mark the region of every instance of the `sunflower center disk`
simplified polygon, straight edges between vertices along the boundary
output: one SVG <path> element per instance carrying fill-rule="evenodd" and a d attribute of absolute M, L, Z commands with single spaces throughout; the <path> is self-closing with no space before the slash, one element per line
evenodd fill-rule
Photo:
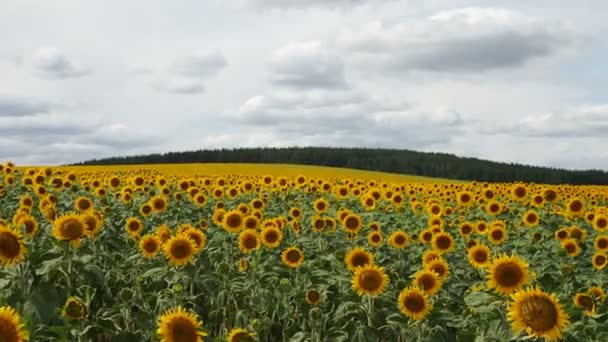
<path fill-rule="evenodd" d="M 196 329 L 189 320 L 181 318 L 176 318 L 172 323 L 171 331 L 173 336 L 173 341 L 182 341 L 184 342 L 197 341 L 197 336 Z"/>
<path fill-rule="evenodd" d="M 367 271 L 362 272 L 360 276 L 359 277 L 359 282 L 362 288 L 368 291 L 373 291 L 379 288 L 382 282 L 381 276 L 376 272 L 367 270 Z"/>
<path fill-rule="evenodd" d="M 21 247 L 17 238 L 9 233 L 5 232 L 0 235 L 0 253 L 7 258 L 11 258 L 16 257 L 20 253 Z"/>
<path fill-rule="evenodd" d="M 514 286 L 518 285 L 521 280 L 522 280 L 523 276 L 521 269 L 516 264 L 512 263 L 507 263 L 497 268 L 496 272 L 498 279 L 499 284 L 503 286 Z"/>
<path fill-rule="evenodd" d="M 404 302 L 405 307 L 409 310 L 415 313 L 421 312 L 425 309 L 425 305 L 424 300 L 421 296 L 415 295 L 411 295 L 406 298 Z"/>
<path fill-rule="evenodd" d="M 174 258 L 179 259 L 185 258 L 189 256 L 191 251 L 190 250 L 190 245 L 186 242 L 178 241 L 172 246 L 171 250 L 171 254 Z"/>
<path fill-rule="evenodd" d="M 0 341 L 17 341 L 18 339 L 18 333 L 17 328 L 13 322 L 7 321 L 4 319 L 0 319 Z"/>
<path fill-rule="evenodd" d="M 538 332 L 548 331 L 556 326 L 558 318 L 558 313 L 554 304 L 549 299 L 538 296 L 533 296 L 521 304 L 521 312 L 522 320 L 525 322 L 527 326 Z"/>
<path fill-rule="evenodd" d="M 63 236 L 69 239 L 74 239 L 78 238 L 82 235 L 83 231 L 83 226 L 78 221 L 70 219 L 63 223 L 61 227 L 61 232 Z"/>

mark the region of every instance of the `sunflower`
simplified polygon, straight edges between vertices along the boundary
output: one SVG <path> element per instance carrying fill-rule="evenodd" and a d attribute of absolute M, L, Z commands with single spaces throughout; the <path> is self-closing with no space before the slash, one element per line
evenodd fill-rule
<path fill-rule="evenodd" d="M 328 202 L 324 199 L 323 198 L 319 198 L 313 204 L 315 212 L 319 213 L 323 213 L 326 212 L 329 207 L 329 206 Z"/>
<path fill-rule="evenodd" d="M 279 246 L 283 238 L 282 231 L 278 228 L 274 226 L 269 226 L 262 229 L 261 235 L 262 243 L 266 246 L 270 248 L 275 248 Z"/>
<path fill-rule="evenodd" d="M 438 275 L 440 281 L 442 282 L 446 280 L 449 274 L 450 269 L 448 264 L 447 261 L 442 258 L 437 258 L 424 265 L 424 269 L 427 270 L 434 272 Z"/>
<path fill-rule="evenodd" d="M 431 296 L 438 292 L 441 286 L 441 281 L 438 274 L 432 271 L 428 270 L 420 270 L 414 274 L 413 279 L 412 285 L 421 289 L 427 294 Z"/>
<path fill-rule="evenodd" d="M 441 253 L 447 253 L 452 251 L 455 247 L 454 239 L 451 234 L 450 234 L 446 232 L 440 232 L 433 237 L 433 247 L 438 251 Z"/>
<path fill-rule="evenodd" d="M 569 238 L 570 239 L 566 239 L 561 242 L 561 246 L 566 252 L 570 257 L 574 257 L 581 253 L 581 249 L 576 240 Z"/>
<path fill-rule="evenodd" d="M 24 229 L 25 234 L 30 237 L 33 237 L 37 233 L 39 228 L 39 224 L 37 220 L 33 217 L 29 215 L 25 215 L 20 221 L 20 224 Z"/>
<path fill-rule="evenodd" d="M 516 255 L 509 256 L 505 254 L 493 260 L 489 267 L 487 284 L 489 288 L 493 289 L 497 292 L 503 294 L 510 294 L 518 290 L 528 282 L 528 264 L 518 256 Z"/>
<path fill-rule="evenodd" d="M 159 239 L 156 235 L 148 234 L 143 236 L 139 242 L 139 246 L 140 252 L 145 258 L 150 259 L 154 258 L 159 251 L 161 247 L 161 243 Z"/>
<path fill-rule="evenodd" d="M 164 243 L 163 248 L 166 259 L 168 259 L 171 264 L 175 266 L 183 266 L 187 264 L 192 262 L 194 258 L 196 250 L 195 242 L 185 233 L 181 233 L 176 235 L 172 237 Z"/>
<path fill-rule="evenodd" d="M 167 207 L 167 202 L 165 198 L 161 196 L 155 196 L 149 200 L 149 204 L 154 212 L 160 212 L 164 211 Z"/>
<path fill-rule="evenodd" d="M 297 268 L 302 264 L 304 260 L 304 256 L 302 252 L 298 247 L 293 246 L 284 250 L 281 254 L 282 262 L 287 266 L 291 268 Z"/>
<path fill-rule="evenodd" d="M 70 213 L 62 216 L 56 219 L 53 224 L 53 236 L 58 240 L 65 241 L 70 241 L 74 247 L 78 246 L 80 244 L 80 240 L 87 235 L 88 231 L 87 232 L 88 227 L 85 221 L 82 216 L 74 213 Z"/>
<path fill-rule="evenodd" d="M 527 226 L 530 227 L 534 227 L 538 225 L 539 223 L 539 216 L 536 212 L 532 210 L 528 210 L 524 215 L 522 219 L 523 223 Z"/>
<path fill-rule="evenodd" d="M 608 260 L 606 254 L 602 252 L 596 252 L 592 257 L 592 263 L 594 267 L 598 270 L 600 270 L 604 268 L 605 267 Z"/>
<path fill-rule="evenodd" d="M 152 214 L 153 210 L 152 206 L 150 204 L 146 203 L 141 206 L 139 211 L 142 216 L 147 217 L 151 214 Z"/>
<path fill-rule="evenodd" d="M 319 303 L 321 299 L 321 294 L 318 290 L 314 289 L 309 289 L 306 293 L 306 294 L 305 298 L 307 303 L 313 305 Z"/>
<path fill-rule="evenodd" d="M 140 234 L 143 230 L 143 224 L 140 219 L 139 219 L 135 217 L 130 217 L 126 222 L 125 228 L 128 234 L 133 238 L 138 239 Z"/>
<path fill-rule="evenodd" d="M 195 245 L 195 254 L 197 254 L 201 252 L 205 247 L 207 242 L 207 236 L 201 231 L 193 227 L 191 227 L 185 231 L 185 234 L 189 236 L 188 237 L 194 241 Z"/>
<path fill-rule="evenodd" d="M 603 215 L 597 215 L 594 217 L 593 224 L 593 228 L 597 231 L 601 232 L 605 232 L 608 228 L 608 217 L 607 217 Z"/>
<path fill-rule="evenodd" d="M 478 269 L 484 268 L 488 267 L 491 261 L 491 253 L 489 248 L 486 245 L 480 244 L 473 247 L 468 250 L 468 259 L 470 264 L 474 267 Z"/>
<path fill-rule="evenodd" d="M 81 320 L 85 318 L 86 314 L 86 308 L 85 304 L 81 299 L 76 297 L 71 296 L 67 298 L 67 299 L 61 311 L 61 314 L 64 318 L 76 320 Z"/>
<path fill-rule="evenodd" d="M 565 228 L 561 228 L 554 233 L 556 239 L 562 241 L 570 237 L 570 235 L 569 230 Z"/>
<path fill-rule="evenodd" d="M 13 307 L 7 306 L 2 306 L 0 309 L 0 341 L 15 342 L 22 342 L 29 341 L 29 334 L 24 325 L 19 315 Z"/>
<path fill-rule="evenodd" d="M 478 221 L 475 225 L 475 230 L 477 234 L 482 235 L 486 234 L 488 226 L 486 222 L 482 221 Z"/>
<path fill-rule="evenodd" d="M 95 211 L 89 211 L 82 213 L 82 217 L 86 224 L 86 235 L 93 237 L 97 235 L 101 231 L 103 224 L 103 218 L 101 214 Z"/>
<path fill-rule="evenodd" d="M 405 231 L 401 230 L 397 230 L 390 235 L 388 239 L 388 244 L 392 247 L 396 249 L 402 249 L 406 247 L 409 239 L 409 237 Z"/>
<path fill-rule="evenodd" d="M 519 200 L 523 199 L 527 194 L 527 188 L 522 184 L 517 184 L 513 186 L 511 190 L 511 193 L 514 199 Z"/>
<path fill-rule="evenodd" d="M 574 239 L 575 239 L 580 242 L 584 241 L 586 239 L 587 235 L 587 231 L 584 229 L 577 226 L 573 226 L 569 228 L 568 229 L 569 235 Z"/>
<path fill-rule="evenodd" d="M 474 225 L 469 222 L 463 222 L 459 227 L 459 234 L 463 237 L 469 237 L 474 230 Z"/>
<path fill-rule="evenodd" d="M 605 292 L 603 288 L 598 286 L 592 286 L 587 290 L 587 294 L 588 294 L 593 298 L 601 302 L 605 302 L 606 296 Z"/>
<path fill-rule="evenodd" d="M 361 218 L 356 214 L 352 213 L 348 213 L 341 221 L 343 226 L 343 229 L 348 233 L 352 235 L 356 235 L 359 231 L 361 228 Z"/>
<path fill-rule="evenodd" d="M 255 335 L 242 328 L 232 328 L 228 334 L 227 338 L 227 342 L 255 342 L 256 340 Z"/>
<path fill-rule="evenodd" d="M 84 197 L 80 196 L 82 197 L 79 197 L 75 200 L 74 205 L 75 210 L 80 211 L 86 211 L 92 208 L 93 206 L 93 202 L 88 198 Z"/>
<path fill-rule="evenodd" d="M 159 336 L 161 342 L 202 342 L 207 333 L 201 330 L 202 322 L 198 320 L 196 315 L 188 312 L 180 306 L 179 307 L 164 312 L 160 317 L 157 324 L 158 326 L 157 333 Z"/>
<path fill-rule="evenodd" d="M 25 254 L 27 250 L 23 244 L 23 236 L 20 231 L 13 230 L 8 227 L 0 225 L 0 264 L 6 266 L 10 266 L 19 263 L 25 259 Z"/>
<path fill-rule="evenodd" d="M 432 242 L 434 233 L 430 229 L 426 229 L 421 232 L 420 233 L 421 240 L 424 244 Z"/>
<path fill-rule="evenodd" d="M 352 289 L 360 296 L 366 295 L 369 296 L 376 296 L 384 292 L 388 285 L 389 279 L 388 275 L 385 273 L 384 268 L 372 264 L 368 264 L 362 267 L 358 267 L 355 271 L 352 277 Z"/>
<path fill-rule="evenodd" d="M 491 243 L 495 245 L 499 245 L 501 244 L 506 240 L 507 236 L 507 231 L 503 226 L 497 225 L 493 225 L 488 231 L 488 236 L 487 234 L 488 239 Z"/>
<path fill-rule="evenodd" d="M 464 207 L 471 205 L 473 201 L 473 197 L 471 193 L 467 191 L 459 192 L 457 196 L 458 204 Z"/>
<path fill-rule="evenodd" d="M 400 311 L 411 319 L 416 320 L 422 320 L 429 314 L 432 308 L 432 305 L 427 294 L 423 291 L 415 287 L 410 287 L 402 290 L 398 297 L 398 304 Z"/>
<path fill-rule="evenodd" d="M 554 294 L 547 294 L 537 287 L 518 291 L 511 295 L 512 302 L 508 306 L 508 319 L 511 323 L 512 329 L 518 334 L 525 330 L 528 335 L 536 337 L 543 337 L 549 340 L 560 340 L 563 331 L 569 324 L 569 318 Z"/>
<path fill-rule="evenodd" d="M 231 233 L 239 233 L 242 229 L 244 224 L 244 220 L 243 215 L 240 211 L 236 210 L 231 210 L 225 214 L 222 221 L 222 225 L 225 230 Z"/>
<path fill-rule="evenodd" d="M 502 205 L 498 202 L 494 201 L 490 201 L 486 206 L 486 211 L 488 214 L 493 216 L 498 214 L 503 210 Z"/>
<path fill-rule="evenodd" d="M 374 247 L 378 247 L 382 245 L 383 239 L 382 234 L 378 231 L 372 231 L 367 235 L 368 244 Z"/>
<path fill-rule="evenodd" d="M 325 219 L 319 216 L 313 216 L 315 217 L 311 218 L 312 226 L 312 230 L 318 233 L 322 232 L 324 229 L 326 225 Z"/>
<path fill-rule="evenodd" d="M 595 312 L 595 304 L 593 299 L 590 295 L 582 293 L 577 293 L 573 299 L 573 302 L 576 307 L 580 308 L 585 310 L 585 314 L 589 316 L 593 315 Z"/>
<path fill-rule="evenodd" d="M 351 272 L 355 271 L 357 267 L 362 267 L 366 265 L 374 263 L 374 256 L 363 248 L 359 247 L 355 247 L 348 251 L 345 257 L 344 261 L 347 267 Z"/>
<path fill-rule="evenodd" d="M 568 203 L 567 208 L 568 215 L 572 217 L 577 217 L 583 215 L 584 209 L 584 205 L 582 201 L 578 199 L 573 199 Z"/>
<path fill-rule="evenodd" d="M 159 239 L 162 244 L 164 244 L 167 240 L 171 238 L 171 231 L 168 225 L 164 224 L 160 224 L 162 225 L 158 226 L 155 232 L 156 235 Z"/>
<path fill-rule="evenodd" d="M 240 272 L 244 272 L 248 270 L 249 266 L 249 262 L 248 259 L 244 258 L 240 258 L 238 262 L 238 268 Z"/>
<path fill-rule="evenodd" d="M 260 247 L 260 239 L 255 229 L 246 229 L 241 231 L 239 235 L 239 248 L 244 254 L 248 254 Z"/>

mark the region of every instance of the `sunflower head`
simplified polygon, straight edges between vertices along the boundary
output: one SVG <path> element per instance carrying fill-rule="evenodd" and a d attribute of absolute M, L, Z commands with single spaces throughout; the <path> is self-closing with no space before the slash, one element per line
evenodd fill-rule
<path fill-rule="evenodd" d="M 281 258 L 283 263 L 287 266 L 291 268 L 297 268 L 303 263 L 304 259 L 304 255 L 298 247 L 293 246 L 284 250 L 281 254 Z"/>
<path fill-rule="evenodd" d="M 433 246 L 438 252 L 443 253 L 447 253 L 452 251 L 455 247 L 454 239 L 450 233 L 446 232 L 441 232 L 434 235 L 433 240 Z"/>
<path fill-rule="evenodd" d="M 427 294 L 431 296 L 438 292 L 441 287 L 441 281 L 438 274 L 432 271 L 428 270 L 420 270 L 414 274 L 414 278 L 412 284 L 412 285 L 421 289 Z"/>
<path fill-rule="evenodd" d="M 342 220 L 343 229 L 348 233 L 352 235 L 356 235 L 359 231 L 361 228 L 361 218 L 356 214 L 352 213 L 348 213 Z"/>
<path fill-rule="evenodd" d="M 432 308 L 432 305 L 427 294 L 423 291 L 416 287 L 410 287 L 402 290 L 398 297 L 398 304 L 400 311 L 411 319 L 416 320 L 423 320 L 430 312 Z"/>
<path fill-rule="evenodd" d="M 488 231 L 487 235 L 488 239 L 491 243 L 495 245 L 499 245 L 501 244 L 506 240 L 507 236 L 507 231 L 504 227 L 499 225 L 496 225 L 491 227 Z"/>
<path fill-rule="evenodd" d="M 537 288 L 531 288 L 518 291 L 511 295 L 512 300 L 508 307 L 508 319 L 511 323 L 512 329 L 517 333 L 524 331 L 530 336 L 537 337 L 543 337 L 549 340 L 557 340 L 561 338 L 562 333 L 569 324 L 569 318 L 554 294 L 548 294 Z"/>
<path fill-rule="evenodd" d="M 406 247 L 408 243 L 409 237 L 405 231 L 401 230 L 397 230 L 390 235 L 388 239 L 388 242 L 390 246 L 396 249 L 402 249 Z"/>
<path fill-rule="evenodd" d="M 450 271 L 450 268 L 448 263 L 445 259 L 441 258 L 437 258 L 424 265 L 424 269 L 432 272 L 436 273 L 439 278 L 440 281 L 443 282 L 446 280 L 449 275 Z"/>
<path fill-rule="evenodd" d="M 191 263 L 194 259 L 196 252 L 196 246 L 194 241 L 185 233 L 181 233 L 174 236 L 168 240 L 164 243 L 163 248 L 165 256 L 169 261 L 172 265 L 180 267 Z"/>
<path fill-rule="evenodd" d="M 263 228 L 261 234 L 262 243 L 266 246 L 270 248 L 275 248 L 279 246 L 282 240 L 282 231 L 278 228 L 273 225 L 269 226 Z"/>
<path fill-rule="evenodd" d="M 79 298 L 71 296 L 72 297 L 68 297 L 62 309 L 61 313 L 63 317 L 67 319 L 80 320 L 84 319 L 86 315 L 86 307 L 84 302 Z"/>
<path fill-rule="evenodd" d="M 573 299 L 573 302 L 576 307 L 584 310 L 586 315 L 593 315 L 595 312 L 595 303 L 593 299 L 589 294 L 585 293 L 577 293 Z"/>
<path fill-rule="evenodd" d="M 382 267 L 371 264 L 368 264 L 362 267 L 358 267 L 355 271 L 352 277 L 352 289 L 360 296 L 376 296 L 383 293 L 388 285 L 389 281 L 389 278 L 385 271 Z"/>
<path fill-rule="evenodd" d="M 491 261 L 491 253 L 490 249 L 486 246 L 482 244 L 479 244 L 475 246 L 468 249 L 468 259 L 470 264 L 474 267 L 479 269 L 488 267 Z"/>
<path fill-rule="evenodd" d="M 183 341 L 202 342 L 207 333 L 201 330 L 202 323 L 195 314 L 188 312 L 180 306 L 178 307 L 164 312 L 159 318 L 157 325 L 157 332 L 162 342 L 174 342 Z"/>
<path fill-rule="evenodd" d="M 529 278 L 528 273 L 528 264 L 517 255 L 507 256 L 509 255 L 503 255 L 495 259 L 494 259 L 489 268 L 488 275 L 488 287 L 493 289 L 497 292 L 503 294 L 510 294 L 518 290 L 527 283 Z"/>
<path fill-rule="evenodd" d="M 255 229 L 246 229 L 241 231 L 239 235 L 239 248 L 244 254 L 248 254 L 255 250 L 259 248 L 261 244 L 260 239 Z"/>
<path fill-rule="evenodd" d="M 13 307 L 7 306 L 2 306 L 0 309 L 0 341 L 11 341 L 20 342 L 29 340 L 29 334 L 25 327 L 20 316 Z"/>
<path fill-rule="evenodd" d="M 86 211 L 92 208 L 93 207 L 93 203 L 89 198 L 83 197 L 81 196 L 76 199 L 74 203 L 75 210 L 80 211 Z"/>
<path fill-rule="evenodd" d="M 383 239 L 382 234 L 378 231 L 373 231 L 369 233 L 367 237 L 368 244 L 374 247 L 378 247 L 382 245 Z"/>
<path fill-rule="evenodd" d="M 135 217 L 130 217 L 132 218 L 127 219 L 125 226 L 126 231 L 128 235 L 135 239 L 139 238 L 140 235 L 143 230 L 143 224 L 141 220 Z"/>
<path fill-rule="evenodd" d="M 308 304 L 314 305 L 319 303 L 321 299 L 321 293 L 316 289 L 309 289 L 306 293 L 305 299 Z"/>
<path fill-rule="evenodd" d="M 359 247 L 353 247 L 346 255 L 344 261 L 348 269 L 352 272 L 358 267 L 361 267 L 370 264 L 374 264 L 374 258 L 372 254 L 363 248 Z"/>
<path fill-rule="evenodd" d="M 156 235 L 152 234 L 147 234 L 142 237 L 139 242 L 139 248 L 140 252 L 145 258 L 150 259 L 154 258 L 161 249 L 161 241 Z"/>
<path fill-rule="evenodd" d="M 222 221 L 222 225 L 225 230 L 231 233 L 237 233 L 241 231 L 244 225 L 244 218 L 242 213 L 238 210 L 232 210 L 224 214 Z"/>
<path fill-rule="evenodd" d="M 81 238 L 85 237 L 88 233 L 88 226 L 86 222 L 82 216 L 78 214 L 73 213 L 69 213 L 62 216 L 56 219 L 53 224 L 53 236 L 58 240 L 66 240 L 71 242 L 74 246 L 78 246 Z"/>

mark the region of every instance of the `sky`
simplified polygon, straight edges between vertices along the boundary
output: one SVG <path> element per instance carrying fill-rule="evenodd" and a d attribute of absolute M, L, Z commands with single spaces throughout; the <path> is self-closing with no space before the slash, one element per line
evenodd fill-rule
<path fill-rule="evenodd" d="M 573 169 L 608 169 L 608 79 L 608 20 L 608 1 L 340 0 L 179 0 L 82 1 L 2 0 L 0 16 L 0 161 L 10 160 L 20 165 L 55 165 L 104 157 L 212 148 L 304 146 L 371 147 L 398 148 L 447 153 L 485 159 Z"/>

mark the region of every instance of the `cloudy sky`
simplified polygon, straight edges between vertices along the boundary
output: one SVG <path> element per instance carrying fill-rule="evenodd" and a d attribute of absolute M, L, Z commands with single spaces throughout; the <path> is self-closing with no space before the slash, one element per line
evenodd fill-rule
<path fill-rule="evenodd" d="M 354 146 L 399 148 L 444 152 L 495 160 L 571 168 L 608 168 L 608 81 L 608 22 L 606 1 L 390 0 L 275 0 L 85 1 L 5 0 L 0 6 L 0 159 L 23 164 L 59 164 L 109 156 L 222 147 L 281 146 Z"/>

